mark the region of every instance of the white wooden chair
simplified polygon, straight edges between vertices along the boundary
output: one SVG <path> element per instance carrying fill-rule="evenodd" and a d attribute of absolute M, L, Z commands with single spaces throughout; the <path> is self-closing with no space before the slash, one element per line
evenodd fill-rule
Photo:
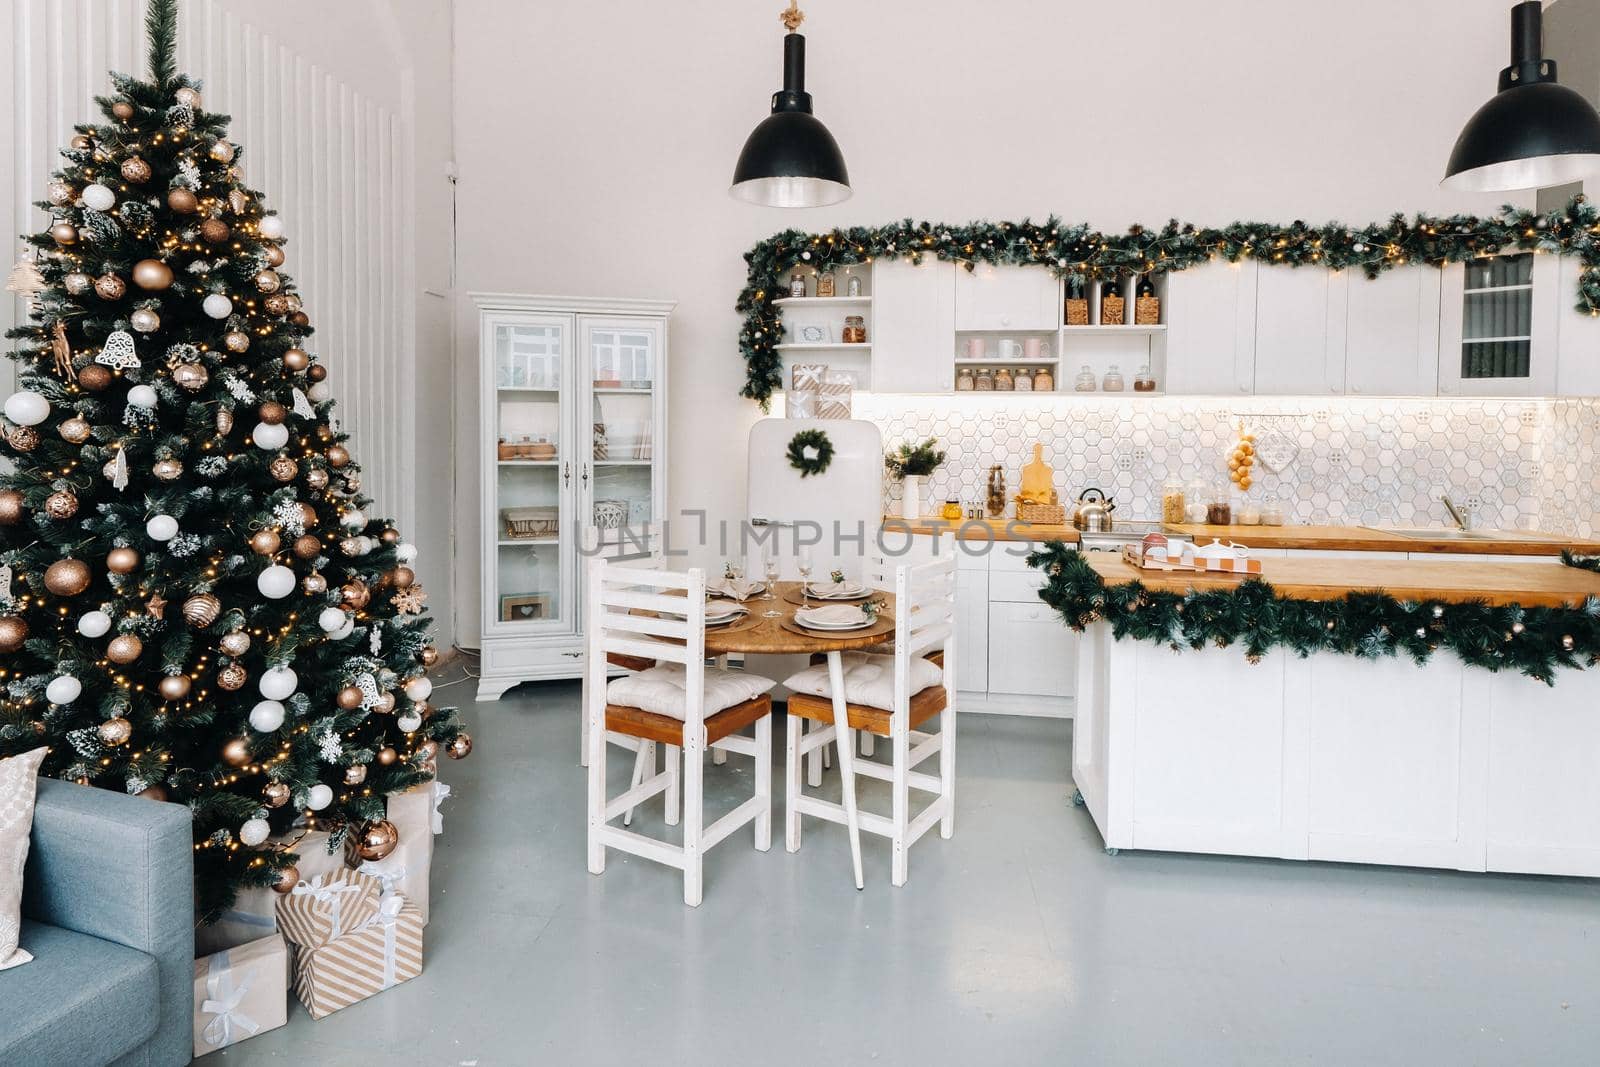
<path fill-rule="evenodd" d="M 702 855 L 743 825 L 754 823 L 755 848 L 766 852 L 771 841 L 771 679 L 705 665 L 705 575 L 700 569 L 682 573 L 624 568 L 597 557 L 589 561 L 586 714 L 589 725 L 588 809 L 588 870 L 603 874 L 608 847 L 682 869 L 685 904 L 697 906 L 702 902 Z M 706 827 L 703 818 L 703 764 L 708 746 L 754 759 L 754 795 Z M 607 798 L 607 737 L 616 734 L 665 745 L 666 770 L 651 772 L 618 797 Z M 676 825 L 682 752 L 682 845 L 676 845 L 611 824 L 613 819 L 659 793 L 666 793 L 667 825 Z M 608 656 L 617 654 L 655 661 L 654 667 L 607 681 Z M 753 724 L 754 738 L 739 733 Z"/>
<path fill-rule="evenodd" d="M 793 691 L 788 699 L 785 846 L 790 853 L 800 848 L 802 816 L 809 815 L 844 824 L 850 833 L 857 886 L 862 886 L 858 830 L 890 838 L 892 845 L 891 883 L 897 887 L 906 883 L 909 848 L 937 822 L 944 839 L 953 834 L 955 749 L 955 559 L 953 553 L 927 563 L 889 567 L 880 560 L 869 561 L 868 584 L 891 584 L 896 597 L 893 653 L 832 653 L 829 663 L 814 665 L 783 683 Z M 800 760 L 830 741 L 835 744 L 847 805 L 836 804 L 805 794 Z M 890 743 L 889 764 L 850 757 L 851 737 L 837 737 L 832 695 L 841 684 L 846 697 L 849 732 L 886 737 Z M 857 811 L 852 825 L 856 773 L 891 783 L 891 815 Z M 910 791 L 933 794 L 933 800 L 912 817 Z M 918 771 L 917 767 L 936 753 L 940 759 L 937 776 Z M 917 728 L 937 716 L 938 732 L 923 732 Z M 802 736 L 802 720 L 812 720 L 813 729 Z"/>

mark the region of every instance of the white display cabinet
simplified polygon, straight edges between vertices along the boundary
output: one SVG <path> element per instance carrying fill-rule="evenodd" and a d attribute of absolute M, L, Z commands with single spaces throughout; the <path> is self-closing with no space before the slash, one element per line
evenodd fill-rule
<path fill-rule="evenodd" d="M 584 667 L 579 545 L 621 546 L 658 522 L 665 508 L 667 327 L 673 303 L 474 293 L 479 316 L 482 435 L 482 671 L 476 699 L 492 700 L 523 680 L 580 676 Z"/>

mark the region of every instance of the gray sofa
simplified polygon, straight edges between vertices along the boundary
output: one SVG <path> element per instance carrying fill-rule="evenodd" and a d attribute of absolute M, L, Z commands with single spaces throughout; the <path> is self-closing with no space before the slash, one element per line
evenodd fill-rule
<path fill-rule="evenodd" d="M 33 962 L 0 972 L 0 1063 L 36 1066 L 101 1064 L 160 1067 L 189 1063 L 192 1052 L 193 924 L 192 877 L 193 859 L 189 811 L 184 807 L 41 778 L 25 875 L 20 944 L 34 955 Z"/>

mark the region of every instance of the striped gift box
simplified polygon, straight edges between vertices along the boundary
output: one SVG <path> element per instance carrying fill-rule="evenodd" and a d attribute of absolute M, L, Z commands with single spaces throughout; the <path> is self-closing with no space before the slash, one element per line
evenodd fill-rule
<path fill-rule="evenodd" d="M 377 878 L 356 871 L 340 868 L 316 877 L 309 882 L 302 881 L 277 901 L 278 925 L 285 937 L 298 946 L 317 947 L 361 926 L 378 913 L 381 884 Z"/>
<path fill-rule="evenodd" d="M 295 949 L 295 991 L 313 1019 L 318 1019 L 419 975 L 423 966 L 423 925 L 420 910 L 395 893 L 385 897 L 378 913 L 359 929 L 318 947 Z"/>

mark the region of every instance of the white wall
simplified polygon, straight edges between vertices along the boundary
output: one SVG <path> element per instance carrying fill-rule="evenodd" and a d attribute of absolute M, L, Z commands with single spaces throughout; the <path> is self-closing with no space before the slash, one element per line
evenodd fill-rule
<path fill-rule="evenodd" d="M 1507 53 L 1508 0 L 1243 0 L 1062 3 L 1058 0 L 886 0 L 807 3 L 808 89 L 846 154 L 856 194 L 836 208 L 792 213 L 734 203 L 725 193 L 737 151 L 781 81 L 779 4 L 716 0 L 666 6 L 641 2 L 529 4 L 514 0 L 455 0 L 460 289 L 675 298 L 671 398 L 672 510 L 698 506 L 731 518 L 743 512 L 745 434 L 758 409 L 736 396 L 744 377 L 732 304 L 744 280 L 743 251 L 780 228 L 879 223 L 904 216 L 954 221 L 1055 213 L 1109 227 L 1178 217 L 1211 224 L 1241 218 L 1372 221 L 1396 210 L 1493 209 L 1502 198 L 1447 196 L 1436 185 L 1463 120 L 1490 95 Z M 477 520 L 465 510 L 477 480 L 476 339 L 470 317 L 458 315 L 458 478 L 463 540 Z M 458 628 L 467 644 L 478 628 L 476 551 L 457 551 Z"/>
<path fill-rule="evenodd" d="M 450 10 L 448 0 L 353 0 L 335 6 L 313 0 L 281 0 L 271 5 L 235 0 L 185 0 L 180 9 L 180 67 L 205 80 L 207 105 L 234 115 L 233 137 L 243 146 L 247 180 L 284 214 L 289 227 L 289 262 L 318 330 L 313 346 L 329 365 L 333 387 L 363 470 L 364 487 L 422 550 L 419 573 L 440 605 L 440 639 L 450 640 L 451 531 L 447 506 L 451 439 L 449 396 L 451 187 L 444 174 L 450 151 Z M 144 73 L 143 0 L 15 0 L 4 9 L 7 44 L 0 52 L 0 139 L 13 147 L 9 166 L 0 169 L 0 228 L 12 233 L 40 228 L 44 216 L 32 207 L 74 122 L 97 118 L 91 97 L 108 92 L 107 68 Z M 15 320 L 20 306 L 7 299 L 0 311 L 4 326 Z"/>

